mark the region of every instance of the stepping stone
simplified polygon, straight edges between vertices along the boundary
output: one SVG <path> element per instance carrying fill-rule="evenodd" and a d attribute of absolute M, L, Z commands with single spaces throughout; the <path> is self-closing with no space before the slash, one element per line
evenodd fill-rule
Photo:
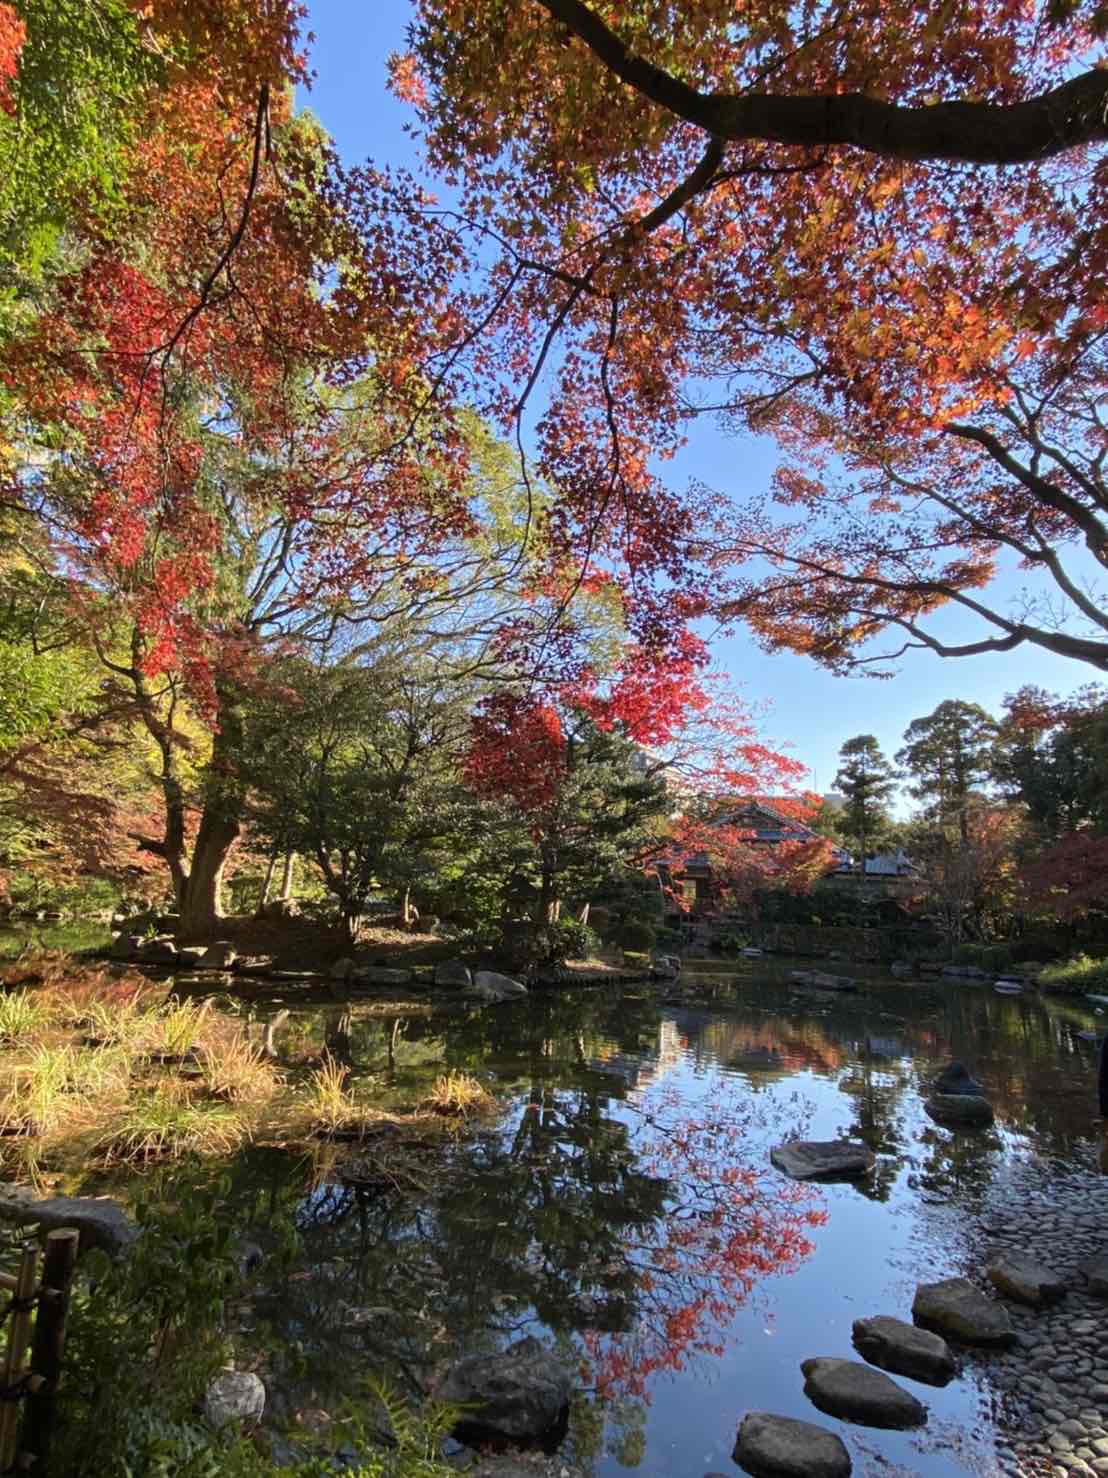
<path fill-rule="evenodd" d="M 1097 1297 L 1108 1298 L 1108 1253 L 1100 1253 L 1082 1263 L 1080 1270 L 1086 1278 L 1089 1293 Z"/>
<path fill-rule="evenodd" d="M 1066 1291 L 1066 1284 L 1062 1278 L 1027 1254 L 1017 1251 L 998 1250 L 991 1256 L 985 1274 L 1002 1295 L 1034 1307 L 1042 1307 L 1063 1297 Z"/>
<path fill-rule="evenodd" d="M 804 1360 L 800 1366 L 805 1378 L 805 1394 L 821 1410 L 830 1415 L 874 1427 L 889 1429 L 902 1429 L 922 1425 L 927 1419 L 927 1408 L 913 1395 L 901 1387 L 888 1376 L 860 1362 L 827 1357 Z"/>
<path fill-rule="evenodd" d="M 853 1343 L 864 1359 L 877 1366 L 937 1386 L 946 1385 L 956 1372 L 955 1362 L 947 1343 L 941 1336 L 908 1323 L 888 1316 L 876 1316 L 853 1321 Z"/>
<path fill-rule="evenodd" d="M 765 1412 L 750 1412 L 741 1421 L 732 1460 L 756 1478 L 849 1478 L 852 1468 L 850 1456 L 842 1440 L 835 1434 L 818 1425 Z"/>
<path fill-rule="evenodd" d="M 963 1127 L 987 1127 L 994 1122 L 993 1109 L 985 1098 L 971 1093 L 934 1093 L 924 1104 L 925 1111 L 932 1119 L 941 1124 Z"/>
<path fill-rule="evenodd" d="M 967 1344 L 986 1346 L 1009 1346 L 1016 1340 L 1008 1312 L 1003 1306 L 989 1299 L 968 1280 L 956 1277 L 929 1284 L 921 1284 L 917 1288 L 912 1307 L 913 1320 L 918 1325 Z"/>
<path fill-rule="evenodd" d="M 973 1078 L 961 1062 L 953 1061 L 932 1080 L 931 1089 L 934 1094 L 974 1095 L 984 1095 L 983 1086 Z"/>
<path fill-rule="evenodd" d="M 875 1155 L 865 1143 L 845 1139 L 825 1142 L 797 1140 L 772 1148 L 770 1154 L 771 1163 L 793 1179 L 802 1180 L 836 1178 L 856 1178 L 870 1173 L 875 1166 Z"/>

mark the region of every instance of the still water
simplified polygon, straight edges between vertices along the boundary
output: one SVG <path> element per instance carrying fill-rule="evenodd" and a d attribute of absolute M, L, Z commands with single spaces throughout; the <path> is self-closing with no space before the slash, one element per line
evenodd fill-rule
<path fill-rule="evenodd" d="M 1046 1189 L 1056 1175 L 1099 1177 L 1100 1126 L 1095 1114 L 1096 1015 L 1082 1003 L 995 995 L 987 986 L 870 982 L 854 997 L 798 990 L 782 979 L 712 974 L 706 1003 L 663 1002 L 646 989 L 537 995 L 518 1005 L 391 1021 L 340 1011 L 296 1014 L 293 1035 L 326 1037 L 361 1072 L 401 1095 L 447 1065 L 483 1074 L 506 1103 L 496 1123 L 428 1160 L 399 1190 L 381 1176 L 354 1190 L 317 1164 L 314 1191 L 292 1186 L 309 1258 L 286 1277 L 270 1277 L 250 1317 L 292 1405 L 327 1405 L 373 1370 L 417 1391 L 458 1354 L 494 1349 L 530 1332 L 545 1338 L 577 1372 L 583 1392 L 572 1413 L 566 1451 L 600 1478 L 628 1472 L 686 1478 L 727 1470 L 742 1412 L 760 1408 L 822 1423 L 844 1436 L 859 1473 L 990 1474 L 999 1396 L 991 1389 L 988 1356 L 967 1356 L 958 1379 L 941 1391 L 903 1380 L 931 1409 L 927 1427 L 909 1434 L 843 1424 L 814 1410 L 803 1395 L 800 1362 L 810 1356 L 852 1356 L 851 1321 L 875 1313 L 909 1318 L 916 1282 L 979 1269 L 989 1226 L 1018 1220 L 1020 1199 Z M 768 1167 L 769 1146 L 798 1133 L 815 1139 L 860 1134 L 878 1154 L 877 1172 L 864 1183 L 799 1188 Z M 954 1056 L 983 1082 L 998 1116 L 994 1130 L 955 1133 L 932 1124 L 921 1110 L 929 1077 Z M 289 1195 L 288 1156 L 256 1151 L 237 1165 L 244 1183 Z"/>

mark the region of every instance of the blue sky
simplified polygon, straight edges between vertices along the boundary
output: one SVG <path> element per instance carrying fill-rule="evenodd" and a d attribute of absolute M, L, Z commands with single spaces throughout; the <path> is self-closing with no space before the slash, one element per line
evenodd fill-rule
<path fill-rule="evenodd" d="M 897 675 L 887 680 L 835 677 L 802 656 L 764 653 L 740 631 L 715 644 L 717 665 L 731 673 L 750 703 L 771 705 L 763 723 L 767 739 L 788 745 L 791 753 L 810 767 L 812 784 L 823 790 L 830 789 L 840 744 L 859 732 L 874 732 L 888 753 L 896 751 L 907 724 L 946 698 L 961 698 L 997 711 L 1005 694 L 1029 682 L 1064 693 L 1095 680 L 1093 669 L 1034 649 L 955 660 L 917 652 L 904 660 Z M 344 158 L 353 163 L 368 158 L 420 169 L 418 150 L 402 129 L 411 114 L 385 90 L 385 62 L 390 51 L 403 48 L 410 0 L 312 0 L 310 25 L 317 38 L 311 53 L 317 77 L 305 101 L 334 137 Z M 774 449 L 765 439 L 725 437 L 706 423 L 695 428 L 689 445 L 666 474 L 683 481 L 694 478 L 733 496 L 764 493 L 774 466 Z M 948 641 L 977 636 L 956 611 L 946 611 L 933 628 Z M 1024 580 L 1014 573 L 997 584 L 1001 600 L 1014 599 Z"/>

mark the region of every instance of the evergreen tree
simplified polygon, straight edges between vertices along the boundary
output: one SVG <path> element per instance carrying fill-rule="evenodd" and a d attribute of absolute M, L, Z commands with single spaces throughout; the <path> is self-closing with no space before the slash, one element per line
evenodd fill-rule
<path fill-rule="evenodd" d="M 863 878 L 865 876 L 867 846 L 887 829 L 888 819 L 885 806 L 897 787 L 898 775 L 883 753 L 875 736 L 864 733 L 846 741 L 839 750 L 840 766 L 833 783 L 845 798 L 843 832 L 858 843 Z"/>
<path fill-rule="evenodd" d="M 895 757 L 916 781 L 910 790 L 912 796 L 923 803 L 925 816 L 943 826 L 956 824 L 963 847 L 969 843 L 968 807 L 974 788 L 989 777 L 997 726 L 993 718 L 979 705 L 957 700 L 945 700 L 929 715 L 914 720 L 905 731 L 905 745 Z"/>

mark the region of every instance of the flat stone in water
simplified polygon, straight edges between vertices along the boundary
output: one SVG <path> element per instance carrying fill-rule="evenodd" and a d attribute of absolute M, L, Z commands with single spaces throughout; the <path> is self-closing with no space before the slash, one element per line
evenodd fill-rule
<path fill-rule="evenodd" d="M 876 1316 L 857 1320 L 853 1323 L 853 1343 L 864 1359 L 882 1368 L 938 1386 L 947 1384 L 956 1372 L 955 1361 L 945 1340 L 937 1334 L 889 1316 Z"/>
<path fill-rule="evenodd" d="M 927 1409 L 919 1400 L 886 1375 L 860 1362 L 827 1357 L 817 1357 L 803 1361 L 801 1367 L 805 1380 L 805 1394 L 821 1410 L 831 1415 L 870 1426 L 889 1429 L 903 1429 L 920 1425 L 926 1421 Z"/>
<path fill-rule="evenodd" d="M 990 1281 L 1002 1295 L 1035 1307 L 1040 1307 L 1063 1298 L 1067 1286 L 1061 1277 L 1029 1255 L 1016 1251 L 997 1251 L 991 1257 L 985 1272 Z"/>
<path fill-rule="evenodd" d="M 1008 1312 L 1004 1307 L 990 1300 L 968 1280 L 956 1277 L 917 1286 L 912 1308 L 913 1319 L 916 1324 L 968 1344 L 987 1346 L 1004 1346 L 1013 1344 L 1015 1337 Z"/>
<path fill-rule="evenodd" d="M 795 1140 L 775 1147 L 770 1151 L 771 1164 L 795 1180 L 831 1178 L 856 1178 L 870 1173 L 875 1166 L 875 1154 L 863 1142 L 850 1140 L 822 1141 L 805 1141 Z"/>
<path fill-rule="evenodd" d="M 972 1093 L 934 1093 L 924 1104 L 925 1111 L 935 1122 L 962 1127 L 986 1127 L 994 1122 L 994 1114 L 991 1106 L 985 1098 Z"/>
<path fill-rule="evenodd" d="M 741 1421 L 732 1460 L 756 1478 L 849 1478 L 852 1468 L 850 1456 L 842 1440 L 835 1434 L 815 1424 L 765 1412 L 750 1412 Z"/>

